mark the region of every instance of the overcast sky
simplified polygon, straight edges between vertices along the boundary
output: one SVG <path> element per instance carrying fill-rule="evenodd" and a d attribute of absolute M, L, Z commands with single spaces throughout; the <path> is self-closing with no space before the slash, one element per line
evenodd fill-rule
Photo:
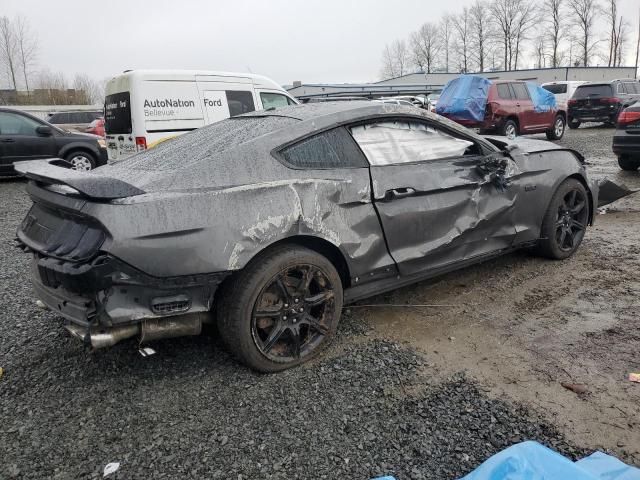
<path fill-rule="evenodd" d="M 12 17 L 17 14 L 26 17 L 40 40 L 39 64 L 55 71 L 63 71 L 70 79 L 77 73 L 87 73 L 97 79 L 110 77 L 126 69 L 147 68 L 187 68 L 261 73 L 284 85 L 298 79 L 304 82 L 366 82 L 378 79 L 382 49 L 386 43 L 406 36 L 426 21 L 438 21 L 445 11 L 456 13 L 473 0 L 325 0 L 321 1 L 241 0 L 108 0 L 104 1 L 78 0 L 0 0 L 0 14 Z M 635 40 L 639 0 L 619 0 L 621 11 L 631 22 L 633 33 L 629 43 Z M 627 59 L 632 61 L 630 44 Z"/>

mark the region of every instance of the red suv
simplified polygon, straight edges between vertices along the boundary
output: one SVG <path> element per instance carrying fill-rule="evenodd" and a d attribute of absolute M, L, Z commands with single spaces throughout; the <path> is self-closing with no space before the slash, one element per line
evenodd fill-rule
<path fill-rule="evenodd" d="M 481 133 L 497 133 L 512 138 L 521 134 L 546 133 L 548 140 L 557 140 L 563 137 L 566 123 L 566 114 L 556 108 L 545 111 L 538 111 L 534 106 L 527 84 L 522 81 L 493 81 L 489 87 L 485 110 L 484 119 L 480 122 L 464 119 L 460 119 L 447 115 L 451 119 L 467 127 L 480 129 Z"/>

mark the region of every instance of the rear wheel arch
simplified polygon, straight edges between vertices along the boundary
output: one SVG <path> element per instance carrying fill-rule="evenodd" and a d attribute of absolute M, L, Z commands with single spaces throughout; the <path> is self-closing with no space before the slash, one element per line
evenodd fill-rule
<path fill-rule="evenodd" d="M 307 248 L 327 258 L 335 267 L 341 279 L 344 289 L 351 287 L 351 269 L 345 255 L 339 247 L 324 238 L 310 235 L 295 235 L 284 238 L 270 244 L 253 255 L 245 264 L 242 268 L 244 268 L 251 263 L 258 261 L 272 250 L 288 244 Z"/>

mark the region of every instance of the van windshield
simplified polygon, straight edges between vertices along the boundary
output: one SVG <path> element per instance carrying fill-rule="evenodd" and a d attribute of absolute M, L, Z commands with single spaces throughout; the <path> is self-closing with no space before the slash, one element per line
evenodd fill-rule
<path fill-rule="evenodd" d="M 106 134 L 128 134 L 132 133 L 131 107 L 130 96 L 130 92 L 121 92 L 105 96 L 105 130 Z"/>

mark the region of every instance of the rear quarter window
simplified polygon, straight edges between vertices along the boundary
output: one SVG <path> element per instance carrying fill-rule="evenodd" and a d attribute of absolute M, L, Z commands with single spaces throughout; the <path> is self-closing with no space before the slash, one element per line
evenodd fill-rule
<path fill-rule="evenodd" d="M 284 148 L 280 152 L 282 159 L 291 167 L 305 169 L 327 169 L 350 168 L 360 168 L 367 167 L 368 163 L 356 145 L 352 137 L 342 126 L 316 135 Z"/>

